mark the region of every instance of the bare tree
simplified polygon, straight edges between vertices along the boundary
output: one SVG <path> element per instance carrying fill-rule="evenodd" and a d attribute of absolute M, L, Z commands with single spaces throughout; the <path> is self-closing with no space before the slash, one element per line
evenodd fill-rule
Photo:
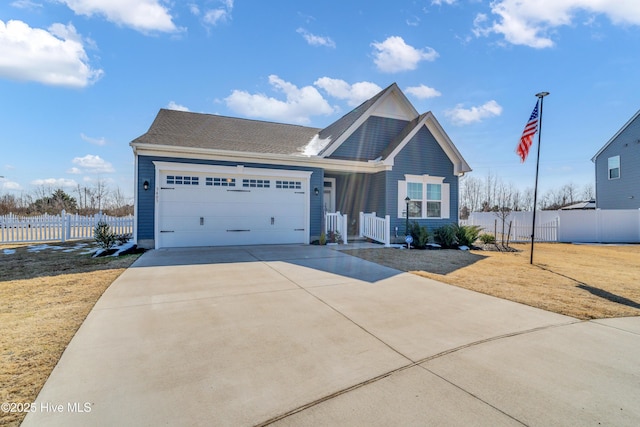
<path fill-rule="evenodd" d="M 583 188 L 582 194 L 582 198 L 584 201 L 588 201 L 596 199 L 595 198 L 595 192 L 593 184 L 589 183 L 590 184 L 586 184 Z"/>

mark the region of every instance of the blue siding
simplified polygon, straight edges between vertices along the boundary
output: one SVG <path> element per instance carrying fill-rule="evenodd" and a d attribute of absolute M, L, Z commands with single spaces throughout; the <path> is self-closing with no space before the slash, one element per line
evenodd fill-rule
<path fill-rule="evenodd" d="M 351 135 L 347 139 L 329 158 L 334 158 L 356 160 L 372 160 L 378 158 L 382 152 L 405 127 L 409 123 L 406 121 L 381 117 L 371 116 Z"/>
<path fill-rule="evenodd" d="M 596 171 L 596 203 L 598 208 L 605 209 L 640 209 L 640 115 L 628 125 L 618 136 L 596 159 L 595 165 Z M 620 155 L 620 178 L 611 180 L 608 177 L 608 158 Z"/>
<path fill-rule="evenodd" d="M 398 217 L 398 181 L 405 180 L 404 174 L 420 175 L 427 174 L 433 176 L 444 177 L 444 183 L 450 184 L 450 219 L 422 219 L 418 220 L 410 219 L 410 223 L 416 221 L 431 231 L 443 225 L 457 221 L 458 215 L 458 178 L 454 173 L 453 164 L 432 135 L 424 126 L 414 137 L 395 158 L 393 170 L 386 173 L 386 183 L 387 187 L 386 196 L 387 213 L 391 216 L 391 227 L 392 233 L 397 225 L 400 236 L 404 234 L 406 220 Z"/>
<path fill-rule="evenodd" d="M 138 240 L 154 239 L 154 227 L 155 205 L 154 195 L 155 181 L 155 167 L 152 161 L 158 161 L 210 165 L 234 166 L 241 164 L 247 167 L 288 170 L 309 171 L 313 172 L 310 181 L 310 236 L 312 240 L 320 235 L 322 226 L 322 210 L 324 173 L 323 169 L 289 166 L 271 165 L 248 163 L 240 163 L 179 158 L 170 157 L 144 156 L 140 155 L 138 159 Z M 150 184 L 150 190 L 144 191 L 143 184 L 146 179 Z M 319 190 L 319 196 L 314 195 L 313 191 L 316 186 Z"/>

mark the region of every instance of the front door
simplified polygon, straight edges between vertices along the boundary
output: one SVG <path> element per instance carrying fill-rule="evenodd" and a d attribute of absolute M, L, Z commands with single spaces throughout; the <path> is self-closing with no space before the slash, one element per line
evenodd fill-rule
<path fill-rule="evenodd" d="M 325 213 L 330 212 L 332 213 L 335 212 L 335 194 L 336 178 L 324 178 L 323 208 Z"/>

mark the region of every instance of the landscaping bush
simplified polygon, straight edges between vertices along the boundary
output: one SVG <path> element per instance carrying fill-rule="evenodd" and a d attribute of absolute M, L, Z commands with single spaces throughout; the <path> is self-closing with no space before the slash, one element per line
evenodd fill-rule
<path fill-rule="evenodd" d="M 467 225 L 461 226 L 454 224 L 454 226 L 456 229 L 456 235 L 459 246 L 464 246 L 471 247 L 479 237 L 482 227 L 475 225 Z"/>
<path fill-rule="evenodd" d="M 110 249 L 115 245 L 117 241 L 117 237 L 110 228 L 109 224 L 103 221 L 99 221 L 94 229 L 94 237 L 99 247 L 106 251 Z"/>
<path fill-rule="evenodd" d="M 484 233 L 479 236 L 479 238 L 483 244 L 495 244 L 496 240 L 494 235 L 486 233 Z"/>
<path fill-rule="evenodd" d="M 448 224 L 434 230 L 433 235 L 435 243 L 439 244 L 444 248 L 453 248 L 457 247 L 458 243 L 457 234 L 456 232 L 458 227 L 457 224 Z"/>
<path fill-rule="evenodd" d="M 424 249 L 428 242 L 429 234 L 426 226 L 420 226 L 417 222 L 413 222 L 409 228 L 409 233 L 413 239 L 412 247 L 419 249 Z"/>

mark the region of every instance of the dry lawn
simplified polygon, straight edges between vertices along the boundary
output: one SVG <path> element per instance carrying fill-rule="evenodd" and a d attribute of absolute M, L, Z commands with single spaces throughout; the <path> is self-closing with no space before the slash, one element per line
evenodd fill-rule
<path fill-rule="evenodd" d="M 30 253 L 28 245 L 0 245 L 0 402 L 33 402 L 67 345 L 98 299 L 107 288 L 138 256 L 132 255 L 117 258 L 107 257 L 94 259 L 81 252 L 87 252 L 86 246 L 67 253 L 63 250 L 75 247 L 79 243 L 52 244 L 64 248 L 56 250 L 50 248 Z M 24 414 L 0 412 L 0 425 L 19 425 Z M 5 249 L 15 250 L 15 254 L 4 254 Z"/>
<path fill-rule="evenodd" d="M 400 270 L 407 271 L 442 282 L 581 319 L 633 316 L 640 316 L 640 245 L 624 246 L 597 246 L 548 243 L 535 245 L 534 256 L 534 265 L 529 265 L 530 245 L 511 244 L 521 252 L 462 251 L 454 250 L 432 250 L 364 249 L 345 251 L 353 255 Z"/>

